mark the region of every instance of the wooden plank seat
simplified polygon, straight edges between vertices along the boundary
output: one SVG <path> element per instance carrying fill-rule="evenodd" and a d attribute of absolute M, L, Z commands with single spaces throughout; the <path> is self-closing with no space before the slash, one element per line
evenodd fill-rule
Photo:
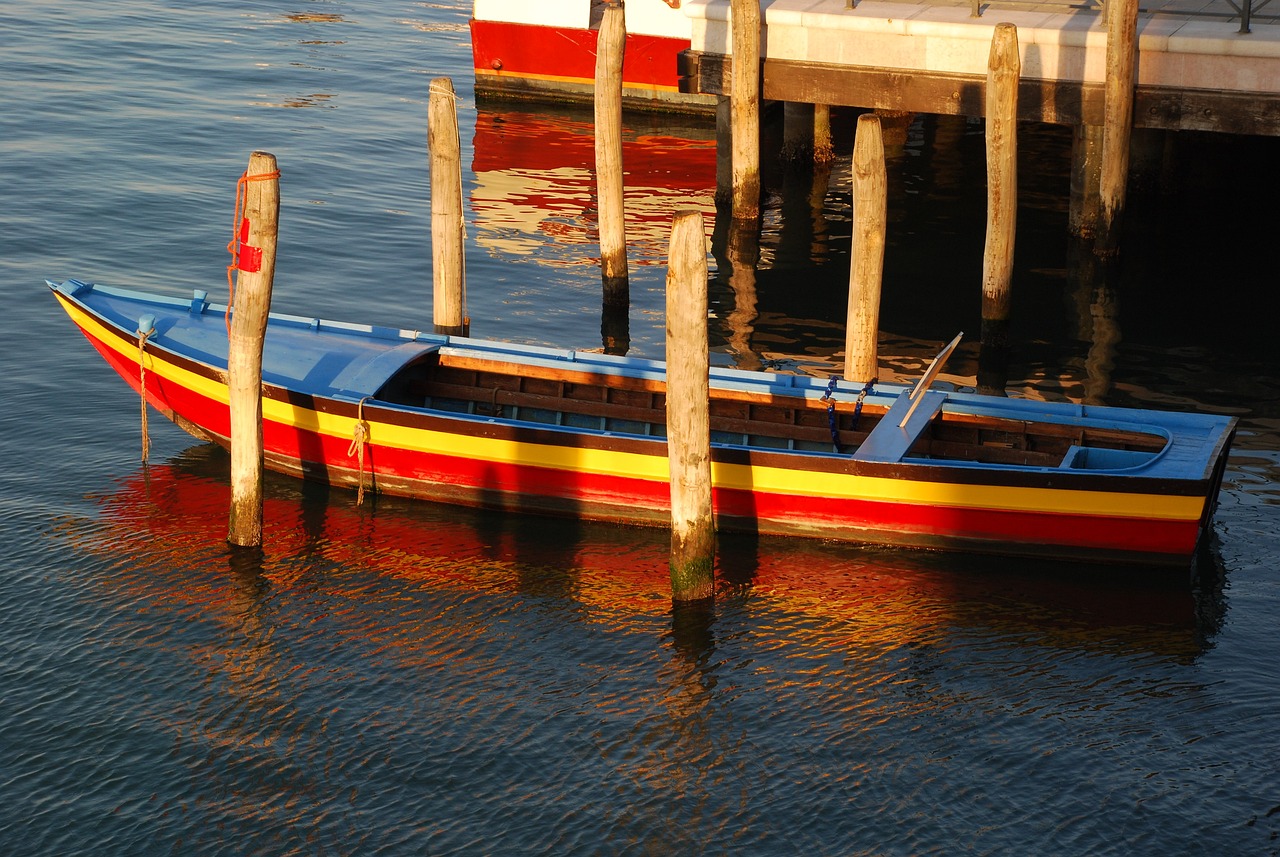
<path fill-rule="evenodd" d="M 399 377 L 382 393 L 387 399 L 401 403 L 558 426 L 661 437 L 665 435 L 665 386 L 660 378 L 600 372 L 572 366 L 522 365 L 516 374 L 510 365 L 480 355 L 433 354 Z M 867 404 L 855 432 L 853 424 L 854 399 L 842 397 L 834 402 L 838 422 L 840 448 L 865 461 L 899 461 L 905 456 L 1036 467 L 1064 467 L 1073 447 L 1159 452 L 1168 441 L 1162 435 L 1091 425 L 1057 425 L 959 412 L 938 413 L 945 393 L 929 390 L 906 430 L 895 426 L 909 405 L 905 393 L 895 401 L 893 418 L 882 405 Z M 773 394 L 767 390 L 714 389 L 711 412 L 713 441 L 752 447 L 828 451 L 833 447 L 825 404 L 821 400 Z"/>
<path fill-rule="evenodd" d="M 600 395 L 589 397 L 580 386 L 564 395 L 529 392 L 512 383 L 522 380 L 513 376 L 503 376 L 503 386 L 488 384 L 493 379 L 481 378 L 475 383 L 429 382 L 424 404 L 429 407 L 447 407 L 446 402 L 464 403 L 466 413 L 604 430 L 626 423 L 634 424 L 631 433 L 665 436 L 665 394 L 649 392 L 650 404 L 632 404 L 618 401 L 617 392 L 602 386 L 593 389 Z M 786 442 L 792 439 L 829 448 L 832 440 L 824 411 L 820 413 L 821 420 L 805 424 L 803 409 L 791 409 L 790 420 L 755 418 L 752 406 L 739 403 L 712 402 L 711 429 L 726 441 L 725 435 L 741 435 L 743 445 L 795 446 Z M 852 449 L 866 437 L 867 432 L 844 429 L 840 433 L 841 445 Z M 567 415 L 597 418 L 598 425 L 586 426 L 582 421 L 567 419 Z M 763 443 L 764 438 L 778 439 L 778 443 Z"/>
<path fill-rule="evenodd" d="M 384 390 L 384 396 L 394 401 L 446 410 L 555 425 L 665 437 L 665 385 L 650 379 L 578 371 L 556 367 L 531 367 L 531 372 L 518 374 L 488 360 L 451 355 L 423 363 L 420 372 L 398 378 L 394 391 Z M 829 451 L 833 443 L 824 404 L 795 397 L 752 395 L 725 395 L 718 388 L 711 403 L 711 427 L 715 441 L 757 447 Z M 854 401 L 837 403 L 841 449 L 854 449 L 866 436 L 882 408 L 869 408 L 861 417 L 861 431 L 853 430 Z"/>

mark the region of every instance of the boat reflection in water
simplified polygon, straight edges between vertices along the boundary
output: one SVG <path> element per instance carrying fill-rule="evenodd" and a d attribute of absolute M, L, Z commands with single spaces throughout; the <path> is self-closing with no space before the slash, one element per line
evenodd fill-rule
<path fill-rule="evenodd" d="M 405 588 L 461 599 L 507 599 L 497 610 L 536 608 L 550 622 L 585 623 L 624 633 L 650 634 L 673 614 L 667 567 L 668 536 L 664 531 L 467 509 L 376 495 L 357 507 L 354 493 L 267 473 L 263 553 L 230 549 L 225 540 L 229 495 L 227 454 L 214 445 L 199 445 L 134 475 L 117 490 L 97 498 L 103 514 L 93 526 L 66 525 L 66 536 L 77 548 L 118 558 L 117 572 L 104 579 L 128 601 L 167 602 L 182 612 L 230 624 L 271 590 L 306 590 L 329 605 L 341 604 L 361 637 L 399 634 L 413 602 Z M 1147 576 L 1132 569 L 1047 561 L 1041 562 L 723 534 L 717 558 L 718 600 L 712 609 L 676 612 L 669 627 L 676 648 L 701 661 L 715 646 L 715 625 L 728 612 L 760 632 L 781 627 L 854 658 L 922 645 L 938 652 L 980 641 L 1003 648 L 1031 647 L 1110 654 L 1147 653 L 1186 664 L 1207 650 L 1223 621 L 1222 573 L 1208 556 L 1196 587 L 1170 581 L 1166 569 Z"/>
<path fill-rule="evenodd" d="M 599 265 L 593 114 L 590 110 L 529 106 L 515 111 L 476 106 L 473 170 L 476 184 L 470 198 L 477 228 L 476 243 L 496 257 L 528 256 L 550 266 Z M 632 265 L 647 266 L 665 265 L 673 213 L 683 210 L 700 210 L 708 223 L 713 222 L 716 161 L 714 129 L 705 121 L 669 116 L 628 116 L 622 140 L 628 253 Z"/>

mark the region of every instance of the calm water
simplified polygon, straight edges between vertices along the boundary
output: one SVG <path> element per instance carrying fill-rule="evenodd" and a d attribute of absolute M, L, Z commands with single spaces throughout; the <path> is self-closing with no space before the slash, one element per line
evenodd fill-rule
<path fill-rule="evenodd" d="M 601 346 L 588 114 L 473 103 L 465 2 L 8 2 L 0 7 L 0 278 L 6 386 L 0 420 L 0 854 L 110 854 L 1280 854 L 1280 635 L 1276 634 L 1280 436 L 1280 363 L 1275 356 L 1275 144 L 1179 137 L 1169 167 L 1136 197 L 1124 268 L 1114 289 L 1083 284 L 1065 238 L 1068 138 L 1058 128 L 1024 130 L 1012 393 L 1236 413 L 1243 421 L 1200 585 L 1110 570 L 805 543 L 724 539 L 715 609 L 671 611 L 662 533 L 497 516 L 382 500 L 357 509 L 353 496 L 270 478 L 264 556 L 246 559 L 225 547 L 226 456 L 153 419 L 152 466 L 138 464 L 137 400 L 76 335 L 40 283 L 47 276 L 223 295 L 235 182 L 254 148 L 275 152 L 284 171 L 277 309 L 338 318 L 428 327 L 431 284 L 425 94 L 431 77 L 451 76 L 458 90 L 468 212 L 469 308 L 477 334 L 578 348 Z M 773 170 L 758 268 L 744 266 L 715 229 L 712 342 L 717 362 L 823 372 L 841 346 L 849 231 L 847 157 L 823 177 Z M 914 123 L 890 155 L 891 219 L 883 318 L 885 375 L 908 375 L 957 329 L 976 331 L 984 207 L 981 127 L 961 120 Z M 673 209 L 699 207 L 714 221 L 712 144 L 706 127 L 632 118 L 627 153 L 632 243 L 631 353 L 661 356 L 665 229 Z M 952 383 L 973 384 L 972 346 L 951 366 Z"/>

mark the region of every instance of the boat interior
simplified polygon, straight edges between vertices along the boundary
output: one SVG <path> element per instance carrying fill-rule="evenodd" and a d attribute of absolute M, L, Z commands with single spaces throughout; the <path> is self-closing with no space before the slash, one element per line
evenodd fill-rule
<path fill-rule="evenodd" d="M 480 355 L 434 351 L 405 366 L 382 387 L 375 398 L 389 404 L 583 430 L 655 437 L 665 437 L 665 385 L 660 379 L 510 362 Z M 920 426 L 897 453 L 900 459 L 944 459 L 952 462 L 1023 467 L 1100 470 L 1137 466 L 1155 457 L 1169 441 L 1161 434 L 1113 428 L 1037 422 L 945 410 L 939 405 L 921 410 Z M 811 397 L 712 387 L 710 406 L 712 444 L 832 455 L 833 441 L 826 403 Z M 855 400 L 843 395 L 834 402 L 840 453 L 854 456 L 889 413 L 882 397 L 878 404 L 869 399 L 859 413 Z"/>

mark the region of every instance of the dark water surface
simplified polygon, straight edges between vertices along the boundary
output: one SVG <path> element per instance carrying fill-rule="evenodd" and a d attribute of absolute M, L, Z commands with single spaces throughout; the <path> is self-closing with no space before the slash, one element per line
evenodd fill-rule
<path fill-rule="evenodd" d="M 1069 134 L 1054 128 L 1024 128 L 1011 394 L 1235 413 L 1242 422 L 1200 583 L 1094 567 L 725 537 L 714 609 L 672 611 L 663 533 L 511 517 L 354 496 L 269 477 L 265 552 L 249 559 L 226 547 L 227 457 L 154 419 L 152 465 L 138 464 L 138 402 L 63 319 L 40 281 L 72 277 L 185 293 L 197 286 L 222 299 L 236 181 L 254 148 L 279 156 L 283 204 L 275 305 L 282 311 L 424 328 L 431 323 L 425 92 L 431 77 L 451 76 L 458 90 L 467 200 L 469 308 L 476 334 L 577 348 L 601 346 L 589 113 L 473 103 L 466 2 L 38 2 L 0 5 L 0 279 L 6 385 L 0 422 L 0 854 L 123 854 L 1280 854 L 1280 634 L 1276 634 L 1280 436 L 1274 142 L 1179 136 L 1135 195 L 1123 269 L 1111 286 L 1095 287 L 1065 239 Z M 842 129 L 842 158 L 825 177 L 771 167 L 759 267 L 744 266 L 715 227 L 712 339 L 717 362 L 822 373 L 840 357 L 848 263 L 848 134 Z M 982 126 L 961 120 L 915 121 L 890 153 L 890 231 L 882 322 L 885 375 L 909 376 L 956 330 L 977 331 L 984 203 Z M 696 206 L 714 223 L 714 146 L 706 124 L 630 117 L 627 148 L 633 355 L 662 356 L 665 235 L 673 210 Z M 972 385 L 977 347 L 966 346 L 945 378 Z"/>

